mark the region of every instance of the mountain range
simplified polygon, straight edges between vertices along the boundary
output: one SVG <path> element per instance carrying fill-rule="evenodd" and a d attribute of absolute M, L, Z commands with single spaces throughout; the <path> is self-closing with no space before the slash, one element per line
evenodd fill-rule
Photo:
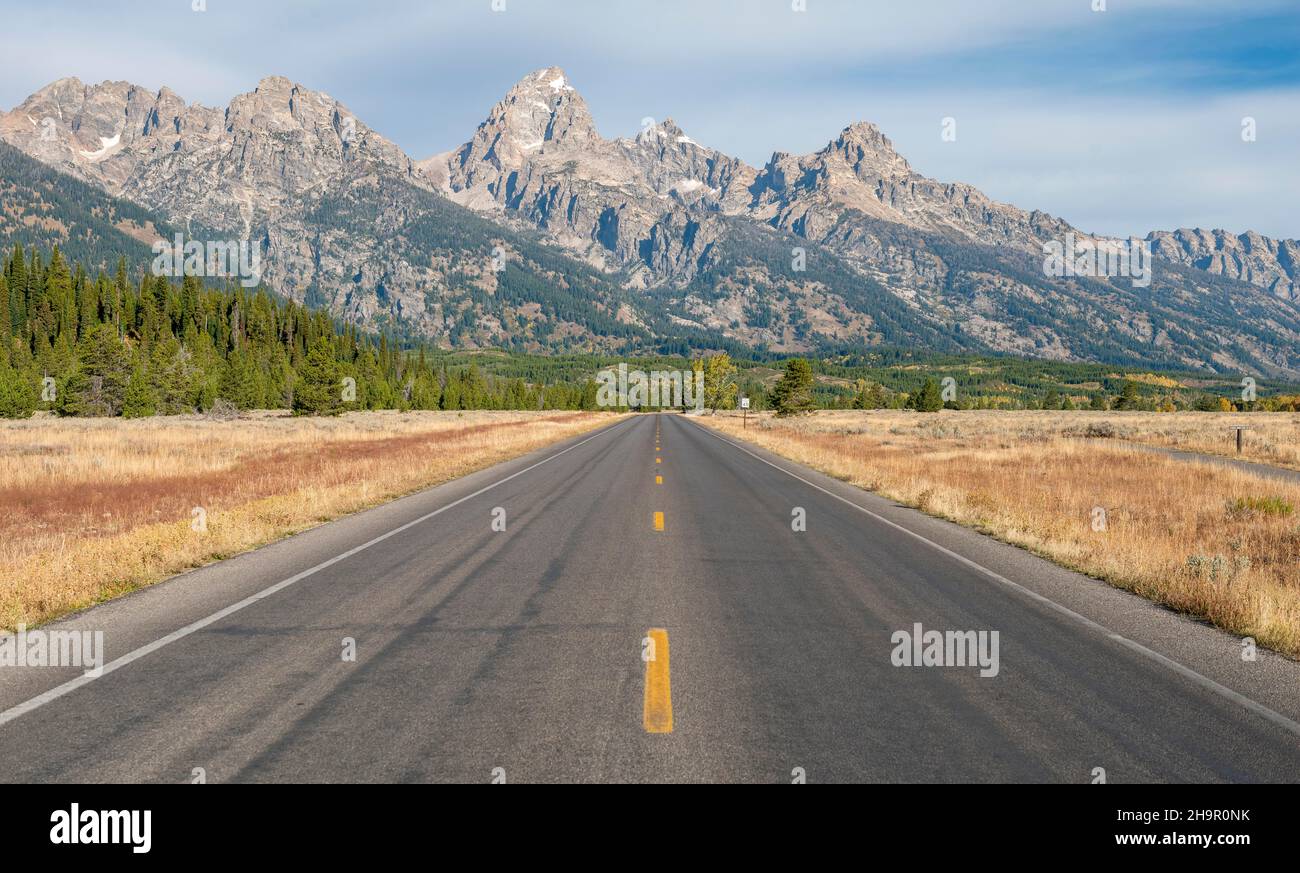
<path fill-rule="evenodd" d="M 155 92 L 124 82 L 56 81 L 0 117 L 0 190 L 0 237 L 22 240 L 38 229 L 68 245 L 96 235 L 143 242 L 173 226 L 199 238 L 251 239 L 261 251 L 262 279 L 276 291 L 360 324 L 457 348 L 497 346 L 525 351 L 680 351 L 686 348 L 757 348 L 775 352 L 808 352 L 878 345 L 915 346 L 938 352 L 1002 352 L 1040 358 L 1290 376 L 1300 376 L 1300 242 L 1197 228 L 1147 234 L 1154 259 L 1151 284 L 1141 288 L 1126 278 L 1050 275 L 1044 271 L 1043 243 L 1093 236 L 1052 215 L 995 202 L 970 185 L 936 181 L 916 172 L 872 123 L 853 123 L 812 155 L 775 154 L 760 168 L 696 142 L 671 119 L 645 121 L 635 136 L 607 139 L 598 132 L 586 103 L 561 68 L 531 72 L 508 91 L 461 147 L 415 160 L 336 99 L 275 76 L 220 109 L 189 103 L 165 87 Z M 101 195 L 105 205 L 86 207 L 91 195 L 66 196 L 74 184 Z"/>

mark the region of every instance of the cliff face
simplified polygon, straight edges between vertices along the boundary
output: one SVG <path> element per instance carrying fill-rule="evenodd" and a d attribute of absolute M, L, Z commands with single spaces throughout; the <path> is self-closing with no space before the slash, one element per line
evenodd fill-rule
<path fill-rule="evenodd" d="M 34 159 L 150 210 L 181 227 L 252 240 L 261 254 L 263 278 L 278 291 L 360 323 L 418 334 L 448 345 L 503 345 L 534 350 L 613 349 L 686 337 L 696 345 L 731 341 L 785 352 L 885 342 L 942 351 L 991 350 L 1068 360 L 1101 360 L 1259 372 L 1300 373 L 1300 315 L 1297 311 L 1297 242 L 1187 229 L 1147 236 L 1156 257 L 1150 286 L 1137 288 L 1130 280 L 1051 275 L 1044 270 L 1044 243 L 1093 238 L 1053 216 L 993 201 L 968 184 L 935 181 L 916 172 L 874 124 L 856 122 L 812 155 L 776 154 L 760 169 L 695 141 L 672 120 L 647 121 L 634 137 L 607 139 L 598 132 L 586 103 L 562 68 L 531 72 L 510 89 L 460 148 L 416 162 L 330 96 L 272 76 L 222 110 L 188 104 L 168 89 L 153 93 L 121 81 L 88 86 L 69 78 L 46 87 L 0 119 L 0 137 Z"/>

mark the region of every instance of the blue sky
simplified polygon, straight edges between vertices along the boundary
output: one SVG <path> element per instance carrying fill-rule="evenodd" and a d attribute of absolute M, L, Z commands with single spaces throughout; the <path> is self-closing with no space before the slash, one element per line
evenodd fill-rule
<path fill-rule="evenodd" d="M 790 0 L 504 0 L 505 11 L 493 12 L 491 0 L 328 2 L 205 0 L 206 11 L 194 12 L 194 0 L 48 0 L 18 8 L 5 0 L 6 33 L 0 40 L 0 107 L 11 108 L 45 83 L 70 74 L 89 82 L 119 78 L 152 88 L 167 84 L 188 100 L 219 106 L 266 75 L 281 74 L 341 99 L 363 120 L 418 158 L 459 145 L 511 84 L 533 69 L 558 64 L 587 99 L 604 136 L 633 135 L 644 117 L 672 117 L 695 139 L 761 165 L 775 151 L 815 151 L 855 119 L 876 122 L 918 170 L 935 178 L 973 183 L 997 199 L 1054 213 L 1089 231 L 1119 235 L 1186 226 L 1216 227 L 1296 238 L 1300 230 L 1300 0 L 1106 0 L 1104 13 L 1092 11 L 1093 0 L 810 0 L 796 13 Z M 1256 118 L 1258 139 L 1241 141 L 1244 116 Z M 942 118 L 956 118 L 956 142 L 940 138 Z"/>

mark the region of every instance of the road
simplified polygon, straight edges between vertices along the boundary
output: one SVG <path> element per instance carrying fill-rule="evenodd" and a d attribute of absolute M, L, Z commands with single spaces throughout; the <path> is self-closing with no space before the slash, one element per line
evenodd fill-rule
<path fill-rule="evenodd" d="M 1015 550 L 723 439 L 686 417 L 664 414 L 633 416 L 605 429 L 186 575 L 74 616 L 61 627 L 103 629 L 113 665 L 97 680 L 50 668 L 0 669 L 0 781 L 252 782 L 465 781 L 981 782 L 1004 781 L 1159 781 L 1294 781 L 1300 778 L 1296 664 L 1269 654 L 1243 664 L 1237 640 Z M 999 632 L 998 675 L 962 666 L 894 666 L 892 635 L 920 623 L 926 629 Z M 355 641 L 355 660 L 344 659 L 345 637 Z M 791 529 L 799 507 L 807 529 Z"/>

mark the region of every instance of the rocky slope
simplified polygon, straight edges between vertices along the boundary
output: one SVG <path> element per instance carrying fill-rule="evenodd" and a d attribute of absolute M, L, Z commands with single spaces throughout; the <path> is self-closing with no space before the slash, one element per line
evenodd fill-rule
<path fill-rule="evenodd" d="M 0 138 L 49 166 L 151 210 L 201 237 L 250 239 L 261 254 L 263 280 L 288 297 L 329 308 L 349 320 L 459 346 L 500 345 L 532 350 L 620 348 L 641 331 L 641 318 L 617 283 L 554 254 L 528 234 L 501 228 L 440 198 L 402 150 L 370 129 L 340 102 L 279 77 L 270 77 L 220 110 L 186 103 L 167 88 L 155 93 L 121 81 L 88 86 L 72 78 L 51 84 L 0 118 Z"/>
<path fill-rule="evenodd" d="M 995 202 L 967 184 L 939 182 L 916 173 L 877 127 L 854 123 L 813 155 L 776 154 L 760 169 L 697 142 L 671 120 L 645 122 L 636 136 L 607 139 L 597 131 L 587 104 L 561 68 L 530 72 L 507 93 L 463 146 L 416 163 L 329 96 L 272 76 L 222 110 L 187 104 L 166 88 L 154 94 L 126 83 L 55 82 L 0 119 L 0 137 L 31 157 L 190 228 L 214 228 L 258 243 L 267 282 L 290 297 L 325 306 L 348 319 L 466 346 L 493 344 L 540 350 L 736 344 L 788 352 L 885 343 L 948 351 L 991 350 L 1065 360 L 1090 360 L 1300 375 L 1300 315 L 1296 303 L 1296 242 L 1185 230 L 1149 236 L 1158 258 L 1149 288 L 1121 279 L 1049 276 L 1043 270 L 1043 242 L 1087 235 L 1050 215 Z"/>
<path fill-rule="evenodd" d="M 1234 235 L 1222 230 L 1179 229 L 1173 232 L 1153 232 L 1146 237 L 1159 256 L 1215 274 L 1242 280 L 1264 288 L 1275 296 L 1292 301 L 1300 301 L 1300 240 L 1274 240 L 1253 232 Z"/>
<path fill-rule="evenodd" d="M 98 271 L 113 272 L 123 256 L 130 263 L 140 263 L 152 258 L 151 245 L 160 236 L 169 238 L 177 231 L 156 214 L 130 201 L 110 196 L 99 187 L 62 173 L 26 155 L 14 147 L 0 142 L 0 251 L 9 252 L 15 244 L 34 246 L 46 253 L 58 245 L 68 260 Z"/>
<path fill-rule="evenodd" d="M 1159 260 L 1150 289 L 1136 289 L 1131 282 L 1045 276 L 1042 267 L 1044 242 L 1095 238 L 1047 214 L 996 202 L 968 184 L 939 182 L 916 173 L 877 127 L 854 123 L 820 151 L 802 156 L 777 153 L 760 169 L 697 143 L 671 121 L 646 124 L 636 138 L 605 139 L 596 131 L 587 107 L 562 69 L 548 68 L 528 75 L 507 93 L 463 147 L 420 163 L 427 176 L 454 200 L 503 221 L 534 225 L 551 241 L 606 269 L 621 269 L 629 286 L 642 289 L 674 318 L 749 344 L 790 351 L 835 343 L 924 341 L 1063 359 L 1144 360 L 1178 366 L 1295 371 L 1300 313 L 1284 303 L 1293 248 L 1255 237 L 1243 246 L 1254 259 L 1231 253 L 1214 258 L 1163 239 L 1152 243 Z"/>

